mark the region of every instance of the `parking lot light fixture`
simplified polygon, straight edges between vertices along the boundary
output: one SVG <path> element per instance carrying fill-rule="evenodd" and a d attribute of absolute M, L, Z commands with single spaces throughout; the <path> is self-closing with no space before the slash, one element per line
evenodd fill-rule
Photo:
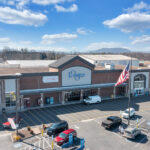
<path fill-rule="evenodd" d="M 20 91 L 20 81 L 21 73 L 16 73 L 16 136 L 18 136 L 18 126 L 19 128 L 18 123 L 18 106 Z"/>
<path fill-rule="evenodd" d="M 129 91 L 128 100 L 129 98 L 128 103 L 128 110 L 129 108 L 128 117 L 128 126 L 130 126 L 130 114 L 131 100 L 131 80 L 132 66 L 132 53 L 131 56 L 130 65 L 131 63 L 130 67 L 129 74 Z"/>

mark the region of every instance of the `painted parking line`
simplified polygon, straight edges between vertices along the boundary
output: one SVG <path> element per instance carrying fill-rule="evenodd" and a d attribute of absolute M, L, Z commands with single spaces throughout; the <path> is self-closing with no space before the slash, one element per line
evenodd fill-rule
<path fill-rule="evenodd" d="M 32 126 L 37 125 L 35 121 L 32 121 L 34 120 L 29 117 L 31 115 L 27 115 L 26 112 L 21 112 L 23 119 L 27 121 L 25 122 L 29 122 L 27 123 Z"/>
<path fill-rule="evenodd" d="M 85 105 L 81 106 L 80 104 L 78 107 L 79 108 L 83 111 L 81 112 L 89 117 L 87 118 L 93 118 L 93 116 L 92 112 L 88 109 L 86 108 L 89 108 Z"/>
<path fill-rule="evenodd" d="M 50 108 L 45 108 L 41 110 L 44 114 L 45 112 L 45 115 L 52 121 L 50 122 L 55 122 L 59 121 L 59 120 L 55 114 L 48 109 Z"/>
<path fill-rule="evenodd" d="M 40 116 L 44 117 L 45 119 L 45 121 L 46 119 L 48 123 L 52 123 L 53 122 L 51 118 L 50 116 L 49 118 L 49 116 L 44 110 L 40 109 L 39 112 Z"/>
<path fill-rule="evenodd" d="M 73 126 L 77 129 L 79 129 L 79 126 L 75 125 Z"/>
<path fill-rule="evenodd" d="M 49 121 L 46 117 L 45 119 L 45 116 L 40 113 L 40 109 L 32 111 L 34 115 L 35 114 L 39 119 L 40 120 L 41 120 L 43 124 L 49 123 Z"/>
<path fill-rule="evenodd" d="M 67 117 L 71 118 L 71 121 L 74 122 L 79 121 L 79 118 L 78 120 L 80 113 L 76 113 L 75 109 L 74 111 L 72 107 L 67 108 L 69 109 L 65 108 L 64 107 L 63 112 L 68 113 L 63 115 L 67 115 Z"/>
<path fill-rule="evenodd" d="M 66 114 L 64 114 L 69 112 L 65 110 L 67 109 L 64 109 L 62 106 L 61 110 L 59 107 L 56 111 L 56 109 L 52 109 L 52 111 L 56 112 L 57 110 L 57 118 L 58 116 L 61 120 L 65 120 L 69 122 L 72 122 L 73 117 L 69 116 Z"/>
<path fill-rule="evenodd" d="M 74 122 L 78 121 L 79 120 L 75 119 L 75 117 L 70 111 L 66 111 L 66 109 L 62 109 L 57 112 L 60 112 L 60 114 L 57 116 L 63 120 L 65 120 L 71 123 Z M 63 113 L 61 113 L 61 112 L 62 112 Z"/>
<path fill-rule="evenodd" d="M 50 108 L 46 110 L 50 111 L 49 112 L 53 117 L 56 121 L 65 120 L 64 118 L 61 118 L 57 115 L 59 114 L 58 111 L 59 113 L 58 108 L 54 109 L 56 108 Z M 56 111 L 56 109 L 57 109 L 57 110 Z"/>
<path fill-rule="evenodd" d="M 30 118 L 32 116 L 34 118 L 41 124 L 42 124 L 42 122 L 39 118 L 39 117 L 34 114 L 30 109 L 28 112 L 30 114 Z"/>
<path fill-rule="evenodd" d="M 75 119 L 72 120 L 72 122 L 78 122 L 84 119 L 89 119 L 88 115 L 85 112 L 84 113 L 82 109 L 78 109 L 76 110 L 77 107 L 73 107 L 72 105 L 69 109 L 70 109 L 70 111 L 72 111 L 72 113 L 70 114 L 69 115 L 73 116 Z M 72 111 L 73 110 L 73 111 Z"/>
<path fill-rule="evenodd" d="M 92 105 L 87 105 L 81 104 L 83 105 L 79 105 L 80 108 L 86 112 L 87 112 L 91 115 L 92 115 L 93 118 L 94 113 L 91 111 L 95 109 Z"/>
<path fill-rule="evenodd" d="M 98 107 L 95 107 L 100 104 L 96 104 L 94 105 L 86 106 L 90 108 L 88 108 L 90 112 L 91 113 L 92 113 L 94 117 L 94 118 L 98 117 L 104 113 L 106 113 L 101 111 L 100 111 Z"/>
<path fill-rule="evenodd" d="M 89 113 L 86 112 L 83 108 L 83 107 L 76 106 L 71 108 L 74 109 L 78 115 L 79 119 L 77 120 L 89 119 L 94 116 L 90 116 Z"/>

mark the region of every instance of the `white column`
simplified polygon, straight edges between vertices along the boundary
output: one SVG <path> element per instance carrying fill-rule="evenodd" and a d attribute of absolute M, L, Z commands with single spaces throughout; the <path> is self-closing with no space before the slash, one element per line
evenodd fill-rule
<path fill-rule="evenodd" d="M 62 104 L 65 104 L 65 91 L 62 91 Z"/>
<path fill-rule="evenodd" d="M 81 89 L 80 94 L 80 101 L 84 100 L 83 99 L 83 89 Z"/>
<path fill-rule="evenodd" d="M 100 88 L 98 88 L 98 94 L 100 97 Z"/>
<path fill-rule="evenodd" d="M 39 106 L 43 107 L 44 105 L 44 93 L 40 93 L 41 97 L 41 105 Z"/>

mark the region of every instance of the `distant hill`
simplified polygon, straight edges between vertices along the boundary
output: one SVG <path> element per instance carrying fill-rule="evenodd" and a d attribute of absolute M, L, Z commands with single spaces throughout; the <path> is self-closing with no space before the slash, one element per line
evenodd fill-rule
<path fill-rule="evenodd" d="M 102 49 L 90 51 L 90 53 L 130 53 L 130 50 L 129 49 L 121 48 L 102 48 Z"/>

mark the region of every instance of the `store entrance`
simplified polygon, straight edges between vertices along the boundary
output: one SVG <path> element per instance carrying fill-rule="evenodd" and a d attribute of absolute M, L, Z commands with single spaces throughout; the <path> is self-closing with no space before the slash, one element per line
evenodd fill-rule
<path fill-rule="evenodd" d="M 97 95 L 97 91 L 93 89 L 94 90 L 90 89 L 89 90 L 85 90 L 83 93 L 83 99 L 87 98 L 88 96 L 92 96 Z"/>
<path fill-rule="evenodd" d="M 65 99 L 66 103 L 68 101 L 80 101 L 81 91 L 68 91 L 66 92 L 65 93 Z M 83 99 L 87 98 L 88 96 L 92 96 L 97 94 L 97 91 L 93 89 L 88 89 L 90 90 L 84 90 L 83 93 Z"/>
<path fill-rule="evenodd" d="M 65 97 L 65 101 L 80 101 L 80 91 L 69 91 L 71 92 L 66 92 Z"/>

